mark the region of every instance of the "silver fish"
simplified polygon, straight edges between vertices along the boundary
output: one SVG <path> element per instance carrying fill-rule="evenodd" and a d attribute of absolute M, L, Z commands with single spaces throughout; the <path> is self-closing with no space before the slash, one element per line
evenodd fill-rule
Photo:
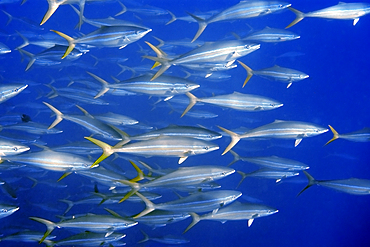
<path fill-rule="evenodd" d="M 9 84 L 4 84 L 0 86 L 0 103 L 2 103 L 17 95 L 22 92 L 22 91 L 28 87 L 28 85 L 11 83 L 7 83 Z"/>
<path fill-rule="evenodd" d="M 333 127 L 329 125 L 329 127 L 331 130 L 333 134 L 333 138 L 326 143 L 325 145 L 326 145 L 339 138 L 344 139 L 351 141 L 358 142 L 366 142 L 370 141 L 370 128 L 368 128 L 366 127 L 360 130 L 349 133 L 343 134 L 339 134 Z"/>
<path fill-rule="evenodd" d="M 246 111 L 261 111 L 272 110 L 283 106 L 283 104 L 273 99 L 257 95 L 246 94 L 238 93 L 240 92 L 235 92 L 231 94 L 221 95 L 204 98 L 198 98 L 189 92 L 186 93 L 190 100 L 189 104 L 182 114 L 181 117 L 183 116 L 198 102 L 206 103 L 216 105 L 221 107 L 225 107 L 237 110 Z"/>
<path fill-rule="evenodd" d="M 176 200 L 158 204 L 154 204 L 147 199 L 138 192 L 135 193 L 146 203 L 146 208 L 139 214 L 133 217 L 137 219 L 157 209 L 168 210 L 175 212 L 203 212 L 212 211 L 216 212 L 220 208 L 224 206 L 233 202 L 243 194 L 239 191 L 229 190 L 214 190 L 216 191 L 199 192 Z"/>
<path fill-rule="evenodd" d="M 278 210 L 274 208 L 265 205 L 248 203 L 241 203 L 237 201 L 226 207 L 220 209 L 215 213 L 210 213 L 203 215 L 199 216 L 198 214 L 194 213 L 189 213 L 193 218 L 192 223 L 188 226 L 184 232 L 186 232 L 201 220 L 212 220 L 219 221 L 223 223 L 230 220 L 248 220 L 248 227 L 250 227 L 253 222 L 256 218 L 268 216 L 274 214 L 278 212 Z"/>
<path fill-rule="evenodd" d="M 267 68 L 259 70 L 253 70 L 242 62 L 238 61 L 246 70 L 248 75 L 245 81 L 244 80 L 243 88 L 249 80 L 254 74 L 263 77 L 270 79 L 271 79 L 288 83 L 287 88 L 289 88 L 292 84 L 294 82 L 300 81 L 309 77 L 310 76 L 300 71 L 288 68 L 281 67 L 276 65 L 270 68 Z"/>
<path fill-rule="evenodd" d="M 330 7 L 315 11 L 307 13 L 303 13 L 289 6 L 289 8 L 292 12 L 296 14 L 296 18 L 285 28 L 288 28 L 296 24 L 300 21 L 306 17 L 311 17 L 331 19 L 353 20 L 353 25 L 356 25 L 359 20 L 359 18 L 370 13 L 370 3 L 349 3 L 339 2 L 338 4 Z"/>
<path fill-rule="evenodd" d="M 308 184 L 303 190 L 299 192 L 298 196 L 302 193 L 307 189 L 313 185 L 319 185 L 350 194 L 359 195 L 370 195 L 370 180 L 366 179 L 351 178 L 347 179 L 333 180 L 315 180 L 307 171 L 303 171 L 306 176 L 308 180 Z"/>
<path fill-rule="evenodd" d="M 218 145 L 208 141 L 185 137 L 180 137 L 160 136 L 160 137 L 148 140 L 146 140 L 134 143 L 130 143 L 123 146 L 119 144 L 113 147 L 108 144 L 93 138 L 89 137 L 84 137 L 102 148 L 103 154 L 94 162 L 92 166 L 100 162 L 108 157 L 114 153 L 127 153 L 135 155 L 148 156 L 180 157 L 179 164 L 185 161 L 188 157 L 188 156 L 206 153 L 219 149 Z"/>
<path fill-rule="evenodd" d="M 192 41 L 193 42 L 200 36 L 207 26 L 208 24 L 220 21 L 226 21 L 233 20 L 250 18 L 262 16 L 273 13 L 291 6 L 291 4 L 285 2 L 277 1 L 242 1 L 237 4 L 228 8 L 213 16 L 205 20 L 201 18 L 194 15 L 190 14 L 194 19 L 198 21 L 199 27 L 197 32 Z"/>
<path fill-rule="evenodd" d="M 230 143 L 223 153 L 222 155 L 226 153 L 239 142 L 240 139 L 245 138 L 268 138 L 291 139 L 295 139 L 295 143 L 294 146 L 296 147 L 302 140 L 304 138 L 315 136 L 324 133 L 328 131 L 328 129 L 322 127 L 314 124 L 304 122 L 294 121 L 275 120 L 274 122 L 256 128 L 246 132 L 240 135 L 224 128 L 219 126 L 218 127 L 225 132 L 230 135 L 232 139 Z"/>
<path fill-rule="evenodd" d="M 225 63 L 230 62 L 231 65 L 236 59 L 245 56 L 254 51 L 260 48 L 260 45 L 246 41 L 238 40 L 232 40 L 228 41 L 208 42 L 203 45 L 175 58 L 171 59 L 167 57 L 162 51 L 148 42 L 146 42 L 156 53 L 158 57 L 148 56 L 142 56 L 156 62 L 152 68 L 153 68 L 161 64 L 162 66 L 152 78 L 151 80 L 155 79 L 165 72 L 167 69 L 173 65 L 191 64 L 204 63 Z"/>

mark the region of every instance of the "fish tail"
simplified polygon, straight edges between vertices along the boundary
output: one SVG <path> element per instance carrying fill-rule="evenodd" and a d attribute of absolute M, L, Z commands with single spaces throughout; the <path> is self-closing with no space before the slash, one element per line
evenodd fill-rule
<path fill-rule="evenodd" d="M 87 73 L 102 84 L 102 88 L 94 97 L 94 99 L 98 98 L 105 94 L 110 89 L 109 86 L 110 86 L 108 82 L 101 78 L 87 71 L 85 72 Z"/>
<path fill-rule="evenodd" d="M 71 201 L 66 199 L 60 199 L 59 201 L 66 203 L 68 206 L 64 213 L 63 214 L 63 215 L 67 214 L 74 205 L 74 202 Z"/>
<path fill-rule="evenodd" d="M 69 45 L 66 51 L 62 57 L 63 60 L 75 47 L 74 41 L 76 41 L 73 38 L 65 34 L 58 31 L 52 30 L 50 30 L 56 33 L 67 40 Z"/>
<path fill-rule="evenodd" d="M 129 163 L 130 162 L 137 172 L 139 174 L 134 178 L 129 181 L 131 182 L 136 182 L 140 181 L 144 179 L 144 174 L 142 170 L 133 162 L 130 159 Z"/>
<path fill-rule="evenodd" d="M 22 56 L 23 54 L 26 55 L 28 57 L 29 57 L 30 60 L 25 70 L 26 71 L 33 65 L 36 60 L 34 54 L 31 53 L 24 50 L 20 48 L 18 49 L 17 49 L 21 54 Z"/>
<path fill-rule="evenodd" d="M 188 14 L 195 19 L 198 23 L 199 27 L 197 32 L 191 42 L 191 43 L 195 41 L 202 33 L 205 29 L 208 23 L 204 19 L 192 14 L 188 12 L 186 13 Z"/>
<path fill-rule="evenodd" d="M 39 244 L 43 242 L 48 235 L 49 237 L 49 234 L 53 231 L 55 227 L 57 227 L 58 226 L 54 223 L 48 220 L 36 217 L 29 217 L 30 219 L 46 225 L 47 229 L 47 230 L 44 235 L 39 242 Z"/>
<path fill-rule="evenodd" d="M 192 213 L 188 213 L 192 216 L 193 219 L 191 223 L 189 225 L 184 231 L 183 234 L 187 232 L 191 228 L 201 220 L 199 215 L 193 212 L 190 212 Z"/>
<path fill-rule="evenodd" d="M 16 30 L 17 34 L 22 38 L 23 42 L 24 43 L 19 46 L 14 49 L 17 50 L 25 47 L 29 45 L 30 44 L 28 39 L 21 34 L 21 33 Z"/>
<path fill-rule="evenodd" d="M 189 103 L 187 107 L 184 111 L 181 116 L 182 117 L 195 105 L 198 100 L 198 98 L 189 92 L 186 93 L 186 94 L 189 98 Z"/>
<path fill-rule="evenodd" d="M 217 127 L 219 128 L 223 131 L 230 135 L 231 139 L 231 142 L 230 143 L 226 148 L 222 154 L 223 155 L 225 154 L 230 150 L 238 143 L 240 139 L 240 135 L 238 135 L 238 134 L 224 128 L 220 126 Z"/>
<path fill-rule="evenodd" d="M 114 148 L 108 144 L 94 138 L 90 137 L 83 137 L 86 139 L 90 141 L 99 146 L 103 150 L 103 154 L 91 165 L 91 168 L 95 166 L 99 163 L 101 162 L 112 154 L 114 153 Z"/>
<path fill-rule="evenodd" d="M 241 158 L 235 151 L 231 150 L 230 149 L 230 153 L 233 155 L 234 159 L 231 163 L 230 161 L 230 164 L 227 165 L 230 166 L 240 160 L 241 160 Z"/>
<path fill-rule="evenodd" d="M 307 189 L 313 185 L 318 183 L 317 182 L 307 171 L 303 170 L 303 172 L 306 176 L 308 180 L 308 183 L 306 187 L 300 191 L 297 195 L 297 197 L 301 194 Z"/>
<path fill-rule="evenodd" d="M 248 174 L 241 171 L 237 171 L 237 173 L 239 173 L 242 177 L 242 178 L 238 184 L 236 188 L 236 189 L 239 188 L 239 187 L 244 180 L 248 175 Z"/>
<path fill-rule="evenodd" d="M 296 18 L 286 27 L 284 28 L 286 29 L 291 27 L 301 21 L 305 17 L 303 12 L 299 11 L 298 10 L 291 7 L 287 7 L 296 15 Z"/>
<path fill-rule="evenodd" d="M 6 26 L 9 24 L 11 24 L 9 23 L 13 20 L 13 16 L 4 10 L 2 10 L 3 13 L 8 16 L 8 20 Z"/>
<path fill-rule="evenodd" d="M 331 130 L 333 134 L 333 138 L 328 141 L 325 145 L 327 145 L 335 140 L 339 138 L 339 134 L 338 133 L 332 126 L 328 125 Z"/>
<path fill-rule="evenodd" d="M 117 180 L 123 184 L 130 186 L 132 189 L 118 202 L 120 203 L 126 200 L 138 191 L 139 191 L 141 187 L 140 188 L 140 184 L 137 183 L 132 181 L 124 180 Z"/>
<path fill-rule="evenodd" d="M 244 82 L 242 87 L 244 87 L 246 84 L 250 79 L 253 75 L 253 70 L 242 62 L 238 60 L 237 61 L 247 72 L 247 77 Z"/>
<path fill-rule="evenodd" d="M 167 10 L 168 12 L 171 16 L 171 20 L 166 23 L 165 25 L 168 25 L 177 20 L 177 18 L 171 11 Z"/>
<path fill-rule="evenodd" d="M 143 216 L 155 210 L 155 204 L 153 203 L 140 193 L 138 192 L 135 193 L 145 202 L 146 206 L 146 207 L 142 212 L 137 215 L 133 217 L 135 219 Z"/>
<path fill-rule="evenodd" d="M 57 109 L 51 105 L 45 102 L 42 102 L 47 106 L 56 114 L 56 118 L 52 124 L 48 127 L 48 129 L 52 129 L 54 127 L 60 122 L 63 120 L 63 113 L 62 113 Z"/>
<path fill-rule="evenodd" d="M 127 7 L 120 1 L 117 2 L 121 5 L 122 8 L 123 9 L 114 16 L 118 16 L 126 12 L 127 11 Z"/>
<path fill-rule="evenodd" d="M 49 5 L 48 8 L 48 10 L 44 16 L 40 24 L 41 25 L 43 25 L 53 14 L 57 9 L 59 6 L 60 5 L 57 0 L 47 0 Z"/>
<path fill-rule="evenodd" d="M 141 243 L 149 241 L 149 236 L 141 229 L 140 229 L 143 235 L 144 235 L 144 239 L 143 239 L 136 243 Z"/>

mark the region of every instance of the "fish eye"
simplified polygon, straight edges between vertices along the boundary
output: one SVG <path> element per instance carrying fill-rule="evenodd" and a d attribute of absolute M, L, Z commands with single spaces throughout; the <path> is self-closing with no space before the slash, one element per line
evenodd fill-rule
<path fill-rule="evenodd" d="M 126 223 L 123 225 L 126 227 L 129 225 Z"/>
<path fill-rule="evenodd" d="M 189 84 L 185 84 L 185 87 L 188 88 L 189 88 Z"/>
<path fill-rule="evenodd" d="M 20 89 L 16 88 L 12 91 L 14 92 L 18 92 L 18 90 Z"/>
<path fill-rule="evenodd" d="M 210 147 L 206 146 L 202 149 L 208 150 L 209 148 Z"/>
<path fill-rule="evenodd" d="M 2 214 L 3 213 L 6 213 L 7 211 L 7 209 L 1 209 Z"/>
<path fill-rule="evenodd" d="M 15 147 L 14 146 L 13 151 L 17 151 L 18 149 L 19 148 Z"/>

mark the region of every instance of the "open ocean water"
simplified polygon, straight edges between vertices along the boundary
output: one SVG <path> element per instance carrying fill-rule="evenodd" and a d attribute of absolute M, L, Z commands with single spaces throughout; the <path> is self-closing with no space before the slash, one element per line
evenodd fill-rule
<path fill-rule="evenodd" d="M 39 25 L 48 8 L 47 0 L 12 1 L 0 0 L 0 42 L 9 47 L 11 52 L 0 55 L 1 84 L 18 83 L 29 85 L 24 91 L 0 105 L 0 123 L 4 128 L 0 135 L 6 134 L 22 140 L 30 138 L 49 148 L 78 141 L 89 143 L 85 138 L 92 133 L 76 123 L 64 120 L 55 127 L 64 132 L 57 134 L 32 134 L 5 128 L 22 122 L 21 115 L 26 114 L 34 122 L 49 126 L 55 118 L 50 109 L 41 102 L 47 102 L 66 114 L 84 115 L 75 105 L 81 106 L 93 116 L 109 112 L 120 114 L 136 119 L 139 124 L 119 127 L 131 136 L 170 125 L 201 126 L 221 133 L 223 138 L 212 141 L 221 148 L 206 154 L 191 156 L 179 166 L 177 157 L 145 157 L 124 155 L 120 158 L 109 157 L 100 165 L 131 178 L 137 176 L 128 160 L 143 161 L 153 167 L 176 169 L 181 166 L 213 165 L 226 166 L 233 160 L 231 152 L 221 155 L 231 139 L 216 126 L 242 132 L 279 120 L 301 121 L 316 124 L 326 128 L 331 125 L 341 134 L 357 131 L 370 126 L 369 104 L 370 79 L 369 58 L 370 16 L 363 16 L 354 27 L 352 20 L 337 20 L 317 18 L 306 18 L 287 30 L 299 35 L 299 39 L 284 42 L 262 43 L 260 49 L 238 59 L 256 71 L 276 65 L 301 71 L 309 75 L 307 79 L 293 83 L 289 89 L 287 84 L 254 75 L 243 89 L 242 86 L 248 73 L 237 63 L 237 68 L 216 72 L 206 78 L 207 72 L 172 66 L 164 74 L 190 79 L 201 86 L 191 92 L 199 98 L 236 92 L 265 96 L 283 103 L 282 107 L 269 111 L 250 112 L 197 103 L 192 110 L 206 112 L 218 117 L 191 117 L 190 112 L 180 117 L 187 104 L 178 103 L 178 99 L 187 100 L 183 94 L 165 102 L 157 97 L 141 94 L 120 96 L 110 92 L 100 97 L 104 105 L 95 104 L 93 97 L 100 89 L 100 84 L 85 72 L 90 72 L 111 83 L 116 83 L 111 77 L 123 80 L 145 73 L 149 73 L 154 62 L 141 56 L 155 54 L 144 41 L 158 46 L 157 37 L 165 42 L 161 48 L 170 56 L 180 55 L 193 49 L 188 46 L 167 45 L 175 41 L 183 41 L 189 45 L 198 29 L 198 23 L 179 19 L 166 25 L 171 18 L 168 10 L 178 17 L 188 16 L 187 12 L 197 15 L 217 13 L 238 3 L 238 1 L 122 1 L 128 10 L 116 18 L 143 25 L 153 30 L 142 38 L 121 49 L 117 47 L 86 47 L 89 51 L 72 61 L 55 59 L 54 63 L 41 64 L 36 62 L 25 72 L 30 58 L 16 50 L 23 42 L 20 34 L 32 41 L 65 40 L 49 30 L 56 30 L 75 38 L 98 29 L 84 22 L 80 30 L 75 28 L 79 18 L 69 5 L 61 5 L 45 24 Z M 202 220 L 187 232 L 182 233 L 191 222 L 191 217 L 162 227 L 155 227 L 140 223 L 128 229 L 117 231 L 127 235 L 120 242 L 130 246 L 166 246 L 166 243 L 152 241 L 137 243 L 144 238 L 141 229 L 151 238 L 172 235 L 188 241 L 180 246 L 370 246 L 369 228 L 370 224 L 370 195 L 355 195 L 315 185 L 297 197 L 298 193 L 307 185 L 307 179 L 301 171 L 298 177 L 284 178 L 278 183 L 273 179 L 247 177 L 236 190 L 241 177 L 237 172 L 216 182 L 224 189 L 241 191 L 243 195 L 237 201 L 262 204 L 278 209 L 278 213 L 266 217 L 256 218 L 249 228 L 247 220 L 222 222 Z M 68 206 L 61 199 L 77 201 L 90 196 L 96 184 L 100 193 L 111 194 L 109 187 L 79 174 L 73 173 L 57 183 L 62 173 L 4 161 L 0 166 L 1 179 L 0 203 L 20 207 L 14 214 L 0 219 L 1 238 L 26 230 L 38 231 L 42 236 L 46 229 L 45 225 L 28 218 L 39 217 L 58 223 Z M 243 139 L 232 149 L 242 157 L 265 156 L 277 156 L 302 162 L 311 168 L 307 171 L 317 180 L 326 180 L 354 178 L 370 179 L 370 143 L 339 139 L 324 146 L 333 136 L 330 130 L 317 136 L 306 138 L 295 148 L 293 139 Z M 253 18 L 210 23 L 196 42 L 209 42 L 236 39 L 267 27 L 283 29 L 295 18 L 294 13 L 287 9 L 278 12 Z M 89 213 L 109 215 L 103 208 L 111 209 L 123 216 L 131 216 L 140 213 L 145 207 L 144 203 L 125 201 L 119 204 L 83 204 L 74 206 L 64 217 Z M 84 17 L 94 19 L 107 18 L 121 11 L 121 5 L 116 1 L 85 2 Z M 335 5 L 337 1 L 295 1 L 290 2 L 293 7 L 305 13 Z M 51 234 L 59 240 L 84 231 L 79 229 L 56 228 Z M 155 189 L 162 197 L 153 202 L 157 204 L 177 199 L 177 195 L 168 189 Z M 256 164 L 239 161 L 230 167 L 246 173 L 259 169 Z M 0 246 L 40 246 L 37 242 L 9 241 L 0 241 Z M 47 48 L 31 44 L 21 49 L 37 55 Z M 83 155 L 93 163 L 102 152 Z M 49 98 L 51 89 L 45 85 L 50 85 L 60 92 L 59 96 Z M 84 92 L 94 92 L 82 101 L 67 96 L 85 96 Z M 30 152 L 37 152 L 43 149 L 29 142 Z M 118 142 L 95 137 L 113 145 Z M 187 196 L 188 192 L 178 191 L 181 196 Z M 122 65 L 132 69 L 121 70 Z M 4 11 L 12 16 L 10 20 Z"/>

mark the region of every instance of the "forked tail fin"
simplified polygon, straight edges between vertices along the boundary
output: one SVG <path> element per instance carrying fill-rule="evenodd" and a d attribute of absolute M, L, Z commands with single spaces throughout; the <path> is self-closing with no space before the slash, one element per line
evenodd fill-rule
<path fill-rule="evenodd" d="M 114 148 L 108 144 L 101 141 L 93 138 L 91 137 L 83 137 L 86 139 L 90 141 L 99 146 L 103 150 L 103 154 L 90 166 L 93 167 L 97 164 L 98 164 L 108 157 L 112 154 L 114 153 Z"/>
<path fill-rule="evenodd" d="M 292 12 L 296 14 L 296 17 L 285 29 L 289 28 L 301 21 L 305 17 L 303 12 L 301 12 L 291 7 L 288 7 Z"/>
<path fill-rule="evenodd" d="M 242 88 L 243 86 L 243 89 L 246 84 L 250 79 L 253 75 L 253 70 L 242 62 L 238 60 L 237 61 L 247 72 L 247 77 L 244 82 Z"/>
<path fill-rule="evenodd" d="M 317 184 L 317 182 L 307 171 L 303 170 L 303 172 L 306 176 L 308 180 L 308 183 L 306 187 L 300 191 L 297 195 L 297 197 L 301 194 L 307 189 L 313 185 Z"/>
<path fill-rule="evenodd" d="M 203 32 L 207 26 L 208 23 L 203 19 L 199 17 L 187 12 L 187 13 L 197 21 L 199 26 L 198 30 L 196 34 L 192 40 L 191 43 L 195 41 Z"/>
<path fill-rule="evenodd" d="M 328 141 L 325 145 L 327 145 L 335 140 L 339 138 L 339 134 L 338 133 L 332 126 L 328 125 L 331 130 L 333 134 L 333 138 Z"/>
<path fill-rule="evenodd" d="M 181 116 L 182 117 L 195 105 L 198 100 L 198 98 L 189 92 L 186 92 L 186 94 L 189 98 L 189 103 L 187 107 L 184 111 Z"/>
<path fill-rule="evenodd" d="M 36 217 L 31 217 L 29 218 L 35 221 L 39 222 L 46 225 L 47 229 L 47 230 L 44 235 L 39 242 L 39 244 L 43 242 L 48 235 L 49 237 L 49 234 L 53 231 L 55 227 L 57 227 L 58 226 L 54 223 L 48 220 Z"/>
<path fill-rule="evenodd" d="M 187 232 L 191 228 L 198 223 L 201 219 L 199 215 L 195 213 L 191 212 L 192 213 L 188 213 L 192 216 L 193 220 L 189 225 L 184 231 L 183 234 Z"/>
<path fill-rule="evenodd" d="M 216 126 L 219 128 L 223 131 L 230 135 L 231 139 L 231 142 L 230 143 L 226 148 L 222 154 L 223 155 L 225 154 L 230 150 L 238 143 L 240 139 L 240 135 L 238 135 L 238 134 L 224 128 L 220 126 Z"/>

